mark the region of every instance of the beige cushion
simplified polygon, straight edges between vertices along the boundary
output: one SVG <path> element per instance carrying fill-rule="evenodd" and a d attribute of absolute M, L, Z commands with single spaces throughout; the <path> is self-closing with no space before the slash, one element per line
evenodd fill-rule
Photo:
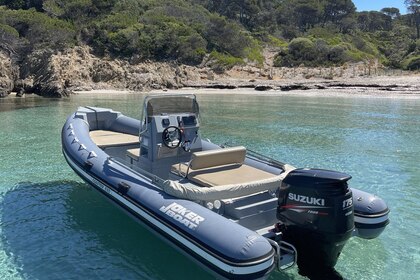
<path fill-rule="evenodd" d="M 240 165 L 233 164 L 227 165 L 198 170 L 198 171 L 191 170 L 188 174 L 188 179 L 200 185 L 208 187 L 212 187 L 224 185 L 238 184 L 242 184 L 250 182 L 255 181 L 263 180 L 271 178 L 276 177 L 276 175 L 256 168 L 245 164 Z"/>
<path fill-rule="evenodd" d="M 206 151 L 194 152 L 192 155 L 190 163 L 190 168 L 196 170 L 212 167 L 225 165 L 232 164 L 241 164 L 244 162 L 246 153 L 246 148 L 242 146 L 237 146 L 239 147 L 235 147 L 220 149 L 210 150 Z"/>
<path fill-rule="evenodd" d="M 296 168 L 287 164 L 283 166 L 284 172 L 278 175 L 268 179 L 253 181 L 241 184 L 223 185 L 209 188 L 187 184 L 186 185 L 182 184 L 177 181 L 168 180 L 164 181 L 161 185 L 165 192 L 173 196 L 180 198 L 192 200 L 197 200 L 210 201 L 218 199 L 223 199 L 239 197 L 269 190 L 276 191 L 280 186 L 282 181 L 287 175 L 291 171 Z"/>
<path fill-rule="evenodd" d="M 139 142 L 139 136 L 138 136 L 127 134 L 112 131 L 100 130 L 93 130 L 95 131 L 90 131 L 89 134 L 92 140 L 98 147 L 103 148 L 111 147 L 116 146 L 134 144 L 138 144 Z"/>
<path fill-rule="evenodd" d="M 128 149 L 126 153 L 128 157 L 129 157 L 137 161 L 139 160 L 140 148 L 136 148 L 132 149 Z"/>
<path fill-rule="evenodd" d="M 246 154 L 246 148 L 242 146 L 236 147 L 197 152 L 193 153 L 188 168 L 188 164 L 174 164 L 171 169 L 171 171 L 178 174 L 181 176 L 185 176 L 190 180 L 202 186 L 211 187 L 234 184 L 240 184 L 272 178 L 277 176 L 268 172 L 243 164 Z"/>
<path fill-rule="evenodd" d="M 171 172 L 180 176 L 185 177 L 187 175 L 188 167 L 188 163 L 178 163 L 171 166 Z"/>

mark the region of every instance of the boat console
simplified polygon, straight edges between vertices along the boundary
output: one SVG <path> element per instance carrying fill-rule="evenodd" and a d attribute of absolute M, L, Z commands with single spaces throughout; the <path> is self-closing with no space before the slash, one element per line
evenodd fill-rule
<path fill-rule="evenodd" d="M 142 125 L 140 133 L 140 146 L 138 164 L 139 167 L 163 178 L 167 178 L 172 165 L 176 163 L 189 161 L 192 152 L 201 150 L 201 139 L 199 135 L 199 118 L 198 105 L 195 99 L 185 96 L 182 98 L 154 98 L 149 100 L 146 98 L 143 108 Z"/>

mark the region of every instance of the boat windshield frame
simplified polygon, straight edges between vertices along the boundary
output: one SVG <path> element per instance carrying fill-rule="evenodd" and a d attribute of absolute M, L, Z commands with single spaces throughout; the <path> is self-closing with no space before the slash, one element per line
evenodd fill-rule
<path fill-rule="evenodd" d="M 198 121 L 200 120 L 199 111 L 199 106 L 195 94 L 153 94 L 145 97 L 142 108 L 141 117 L 141 123 L 140 136 L 147 131 L 149 122 L 151 117 L 157 115 L 180 114 L 195 114 Z"/>

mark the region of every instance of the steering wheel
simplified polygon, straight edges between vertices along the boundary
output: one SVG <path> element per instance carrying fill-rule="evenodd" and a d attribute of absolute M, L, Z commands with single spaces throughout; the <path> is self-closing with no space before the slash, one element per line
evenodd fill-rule
<path fill-rule="evenodd" d="M 162 141 L 165 146 L 171 149 L 174 149 L 180 146 L 182 138 L 182 133 L 179 127 L 174 126 L 170 126 L 165 129 L 164 130 L 162 134 Z"/>

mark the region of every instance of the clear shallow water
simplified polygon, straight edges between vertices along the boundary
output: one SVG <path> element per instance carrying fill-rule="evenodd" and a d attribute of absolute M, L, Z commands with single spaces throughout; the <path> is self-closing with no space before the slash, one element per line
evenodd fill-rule
<path fill-rule="evenodd" d="M 38 98 L 0 99 L 0 279 L 213 279 L 210 275 L 129 218 L 81 181 L 66 164 L 61 153 L 60 130 L 67 116 L 81 105 L 109 107 L 134 117 L 140 117 L 140 104 L 144 96 L 140 95 L 92 95 L 60 100 L 49 100 Z M 369 241 L 354 238 L 347 244 L 336 267 L 347 279 L 416 279 L 420 265 L 419 231 L 420 175 L 420 99 L 361 97 L 323 97 L 238 95 L 233 93 L 229 95 L 212 94 L 198 95 L 202 113 L 202 135 L 217 143 L 243 144 L 254 150 L 299 167 L 318 167 L 347 172 L 352 175 L 351 186 L 379 195 L 386 200 L 391 209 L 391 224 L 379 239 Z M 274 273 L 270 279 L 302 279 L 294 269 L 286 273 Z"/>

